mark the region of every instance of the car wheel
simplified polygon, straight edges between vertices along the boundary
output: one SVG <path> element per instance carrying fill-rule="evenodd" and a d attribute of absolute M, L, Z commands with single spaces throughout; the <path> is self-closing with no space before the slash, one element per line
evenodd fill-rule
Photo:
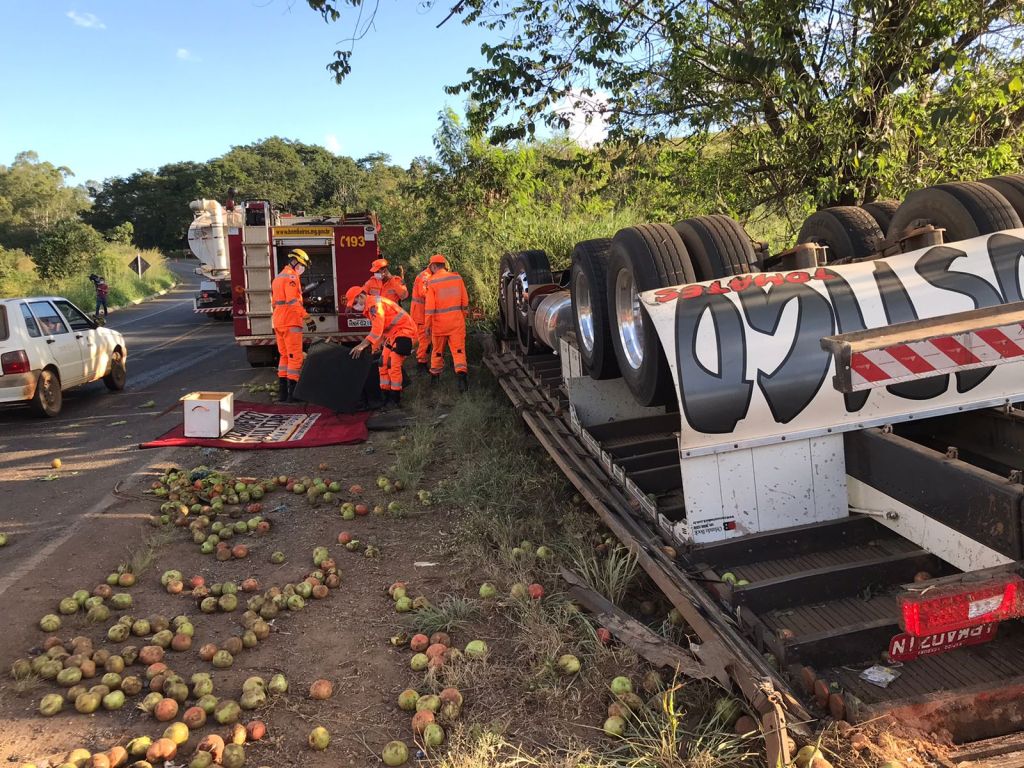
<path fill-rule="evenodd" d="M 127 375 L 126 368 L 122 352 L 116 349 L 112 357 L 108 373 L 103 378 L 104 383 L 110 391 L 121 391 L 125 388 Z"/>
<path fill-rule="evenodd" d="M 56 372 L 50 369 L 44 369 L 40 374 L 36 384 L 35 392 L 31 402 L 32 409 L 39 415 L 47 417 L 54 417 L 58 415 L 62 406 L 62 394 L 59 376 Z"/>

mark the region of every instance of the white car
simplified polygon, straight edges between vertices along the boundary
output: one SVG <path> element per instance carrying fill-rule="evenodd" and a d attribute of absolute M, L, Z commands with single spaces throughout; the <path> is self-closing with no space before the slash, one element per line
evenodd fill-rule
<path fill-rule="evenodd" d="M 0 299 L 0 404 L 26 402 L 40 415 L 52 417 L 61 411 L 63 390 L 102 379 L 110 391 L 120 391 L 125 387 L 127 350 L 122 333 L 102 326 L 65 298 L 54 297 Z"/>

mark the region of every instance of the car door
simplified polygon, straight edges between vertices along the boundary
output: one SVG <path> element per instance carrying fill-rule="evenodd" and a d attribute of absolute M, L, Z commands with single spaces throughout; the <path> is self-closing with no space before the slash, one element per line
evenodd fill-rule
<path fill-rule="evenodd" d="M 44 361 L 53 363 L 58 367 L 62 388 L 73 386 L 84 381 L 84 365 L 80 343 L 71 332 L 67 323 L 53 304 L 48 300 L 33 300 L 28 302 L 33 315 L 38 322 L 42 335 L 43 344 L 40 345 Z"/>
<path fill-rule="evenodd" d="M 79 344 L 82 356 L 83 368 L 83 380 L 87 382 L 93 381 L 105 374 L 109 363 L 110 350 L 104 348 L 103 340 L 96 330 L 97 326 L 87 315 L 66 299 L 54 299 L 53 303 L 61 313 L 70 326 L 71 332 Z"/>

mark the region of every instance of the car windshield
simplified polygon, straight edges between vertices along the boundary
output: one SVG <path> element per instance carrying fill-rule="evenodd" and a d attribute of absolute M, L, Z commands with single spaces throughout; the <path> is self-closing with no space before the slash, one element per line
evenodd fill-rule
<path fill-rule="evenodd" d="M 32 312 L 38 320 L 44 334 L 47 335 L 55 335 L 67 333 L 68 329 L 63 320 L 52 304 L 48 301 L 33 301 L 31 304 Z"/>

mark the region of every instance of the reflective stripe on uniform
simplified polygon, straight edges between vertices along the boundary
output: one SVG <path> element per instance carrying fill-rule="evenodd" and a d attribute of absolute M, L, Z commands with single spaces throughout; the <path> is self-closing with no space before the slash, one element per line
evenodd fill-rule
<path fill-rule="evenodd" d="M 461 276 L 456 274 L 452 274 L 444 277 L 431 278 L 428 282 L 430 286 L 435 286 L 442 283 L 447 282 L 459 280 L 461 281 Z"/>
<path fill-rule="evenodd" d="M 298 303 L 298 299 L 290 299 L 292 300 L 280 301 L 275 301 L 273 306 L 280 306 L 293 305 Z"/>
<path fill-rule="evenodd" d="M 455 306 L 439 309 L 434 309 L 426 310 L 426 314 L 431 315 L 460 311 L 464 312 L 468 310 L 468 307 L 464 306 Z"/>
<path fill-rule="evenodd" d="M 425 299 L 423 298 L 415 298 L 415 297 L 411 299 L 411 302 L 415 304 L 421 304 L 425 303 Z"/>

